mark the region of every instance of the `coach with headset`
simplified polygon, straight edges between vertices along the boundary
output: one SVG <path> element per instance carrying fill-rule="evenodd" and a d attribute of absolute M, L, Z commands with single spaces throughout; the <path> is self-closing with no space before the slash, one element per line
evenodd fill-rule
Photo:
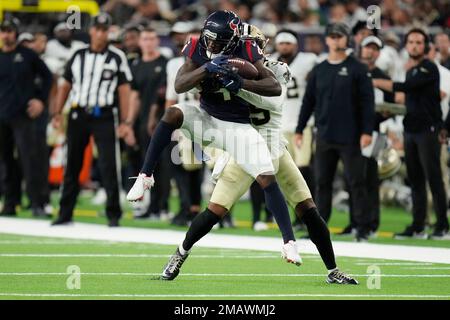
<path fill-rule="evenodd" d="M 393 82 L 389 80 L 373 79 L 374 86 L 389 91 L 399 91 L 405 93 L 406 114 L 403 122 L 404 126 L 404 136 L 405 160 L 412 191 L 413 211 L 413 223 L 401 233 L 395 235 L 399 237 L 427 237 L 424 231 L 427 207 L 426 179 L 428 180 L 433 198 L 434 208 L 436 212 L 437 220 L 434 231 L 430 238 L 443 238 L 450 228 L 447 217 L 447 208 L 446 195 L 440 163 L 441 143 L 445 143 L 447 138 L 443 123 L 440 102 L 439 72 L 437 66 L 426 57 L 429 47 L 429 39 L 425 31 L 419 28 L 413 28 L 406 35 L 406 49 L 409 55 L 412 66 L 407 72 L 405 82 Z"/>
<path fill-rule="evenodd" d="M 374 92 L 372 82 L 367 67 L 351 55 L 346 54 L 349 45 L 350 33 L 348 26 L 342 23 L 332 23 L 326 27 L 326 43 L 329 49 L 329 55 L 327 59 L 313 68 L 309 76 L 296 131 L 296 143 L 301 143 L 303 131 L 313 111 L 317 130 L 317 137 L 315 158 L 316 202 L 325 221 L 329 220 L 331 214 L 332 192 L 332 186 L 338 160 L 342 160 L 344 164 L 344 172 L 349 182 L 357 231 L 356 241 L 367 241 L 370 227 L 370 215 L 365 209 L 367 194 L 367 190 L 365 186 L 365 163 L 360 150 L 370 144 L 374 121 Z"/>

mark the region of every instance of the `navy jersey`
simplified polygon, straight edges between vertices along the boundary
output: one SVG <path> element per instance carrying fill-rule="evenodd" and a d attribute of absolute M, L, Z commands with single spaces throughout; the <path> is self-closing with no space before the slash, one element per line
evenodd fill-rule
<path fill-rule="evenodd" d="M 200 97 L 200 107 L 204 109 L 210 115 L 221 120 L 226 121 L 240 123 L 250 123 L 249 103 L 238 97 L 229 93 L 228 91 L 215 85 L 216 81 L 212 78 L 208 78 L 202 82 L 202 91 Z M 253 63 L 263 58 L 263 54 L 254 41 L 246 40 L 238 43 L 231 56 L 241 58 L 249 61 Z M 206 53 L 206 49 L 199 44 L 199 39 L 193 37 L 186 44 L 182 51 L 183 55 L 187 56 L 196 64 L 200 66 L 210 61 Z"/>

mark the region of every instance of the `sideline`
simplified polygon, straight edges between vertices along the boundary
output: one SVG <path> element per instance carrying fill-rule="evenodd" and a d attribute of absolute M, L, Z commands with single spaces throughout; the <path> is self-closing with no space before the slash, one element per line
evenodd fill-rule
<path fill-rule="evenodd" d="M 116 228 L 110 228 L 106 226 L 77 222 L 69 226 L 63 226 L 51 227 L 49 221 L 42 221 L 1 217 L 0 222 L 0 233 L 72 239 L 97 240 L 138 243 L 151 243 L 171 245 L 178 245 L 184 238 L 185 232 L 181 231 L 124 227 Z M 440 263 L 450 264 L 450 248 L 442 248 L 411 246 L 333 241 L 333 245 L 336 256 L 395 260 Z M 282 243 L 281 239 L 268 237 L 208 234 L 195 245 L 201 247 L 232 249 L 244 249 L 264 251 L 280 252 Z M 300 253 L 311 254 L 318 254 L 317 250 L 310 240 L 297 240 Z"/>

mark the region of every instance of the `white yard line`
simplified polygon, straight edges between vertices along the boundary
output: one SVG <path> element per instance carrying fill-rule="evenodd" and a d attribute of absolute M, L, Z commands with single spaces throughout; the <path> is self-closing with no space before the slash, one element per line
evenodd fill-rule
<path fill-rule="evenodd" d="M 229 273 L 231 274 L 223 273 L 183 273 L 178 277 L 253 277 L 325 277 L 326 273 L 320 274 L 283 274 L 261 273 L 249 273 L 237 274 Z M 371 277 L 394 278 L 450 278 L 450 274 L 378 274 L 380 275 L 372 274 L 351 274 L 355 277 Z M 162 273 L 143 273 L 121 272 L 116 273 L 112 272 L 81 272 L 76 275 L 85 276 L 134 276 L 138 277 L 143 276 L 160 276 Z M 69 273 L 59 272 L 1 272 L 0 276 L 32 276 L 63 276 L 67 277 Z"/>
<path fill-rule="evenodd" d="M 83 240 L 117 241 L 122 242 L 151 243 L 173 245 L 178 245 L 184 238 L 186 232 L 178 231 L 123 227 L 119 228 L 109 228 L 105 226 L 82 223 L 76 223 L 71 226 L 64 226 L 50 227 L 49 221 L 41 221 L 1 217 L 0 222 L 0 233 Z M 450 248 L 439 248 L 412 246 L 346 242 L 334 241 L 334 250 L 337 256 L 413 261 L 450 264 Z M 195 245 L 201 247 L 232 249 L 243 249 L 279 252 L 282 244 L 281 239 L 268 237 L 209 234 Z M 317 254 L 317 249 L 309 240 L 298 240 L 300 253 Z"/>
<path fill-rule="evenodd" d="M 83 254 L 33 254 L 11 253 L 7 253 L 5 254 L 0 254 L 0 257 L 15 257 L 38 258 L 70 258 L 74 257 L 81 258 L 93 258 L 91 257 L 100 258 L 168 258 L 172 255 L 162 254 Z M 195 254 L 195 258 L 200 258 L 211 259 L 215 258 L 238 259 L 281 259 L 281 255 L 279 256 L 275 254 L 249 255 L 211 255 Z"/>
<path fill-rule="evenodd" d="M 52 294 L 48 293 L 0 293 L 0 296 L 21 297 L 51 297 L 60 298 L 64 297 L 75 298 L 79 297 L 106 298 L 268 298 L 272 297 L 289 298 L 289 297 L 296 298 L 303 297 L 307 298 L 309 297 L 350 298 L 430 298 L 434 299 L 439 298 L 450 298 L 450 295 L 432 295 L 434 294 L 426 295 L 384 294 L 306 294 L 308 293 L 300 294 L 72 294 L 56 293 Z"/>

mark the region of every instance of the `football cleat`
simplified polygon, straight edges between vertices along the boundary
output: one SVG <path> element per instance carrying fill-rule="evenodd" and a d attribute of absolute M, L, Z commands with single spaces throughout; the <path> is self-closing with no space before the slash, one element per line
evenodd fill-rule
<path fill-rule="evenodd" d="M 296 242 L 292 240 L 289 241 L 289 242 L 283 245 L 282 250 L 282 258 L 284 258 L 287 262 L 292 263 L 298 266 L 302 265 L 302 259 L 299 254 Z"/>
<path fill-rule="evenodd" d="M 348 284 L 357 285 L 360 283 L 355 279 L 354 279 L 348 275 L 338 269 L 336 269 L 329 274 L 326 280 L 327 283 L 332 284 Z"/>
<path fill-rule="evenodd" d="M 402 233 L 396 233 L 394 236 L 395 239 L 409 239 L 413 238 L 418 239 L 426 239 L 429 237 L 428 236 L 425 231 L 425 230 L 418 231 L 413 228 L 412 226 L 408 226 Z"/>
<path fill-rule="evenodd" d="M 140 173 L 137 177 L 133 177 L 131 178 L 136 178 L 136 180 L 126 197 L 128 201 L 139 201 L 143 199 L 144 197 L 145 190 L 149 189 L 153 186 L 155 182 L 153 176 L 148 177 L 145 173 Z"/>
<path fill-rule="evenodd" d="M 178 247 L 176 251 L 172 256 L 171 256 L 162 273 L 160 277 L 161 280 L 171 280 L 175 279 L 178 275 L 181 267 L 187 258 L 189 254 L 189 252 L 183 255 L 180 252 Z"/>

